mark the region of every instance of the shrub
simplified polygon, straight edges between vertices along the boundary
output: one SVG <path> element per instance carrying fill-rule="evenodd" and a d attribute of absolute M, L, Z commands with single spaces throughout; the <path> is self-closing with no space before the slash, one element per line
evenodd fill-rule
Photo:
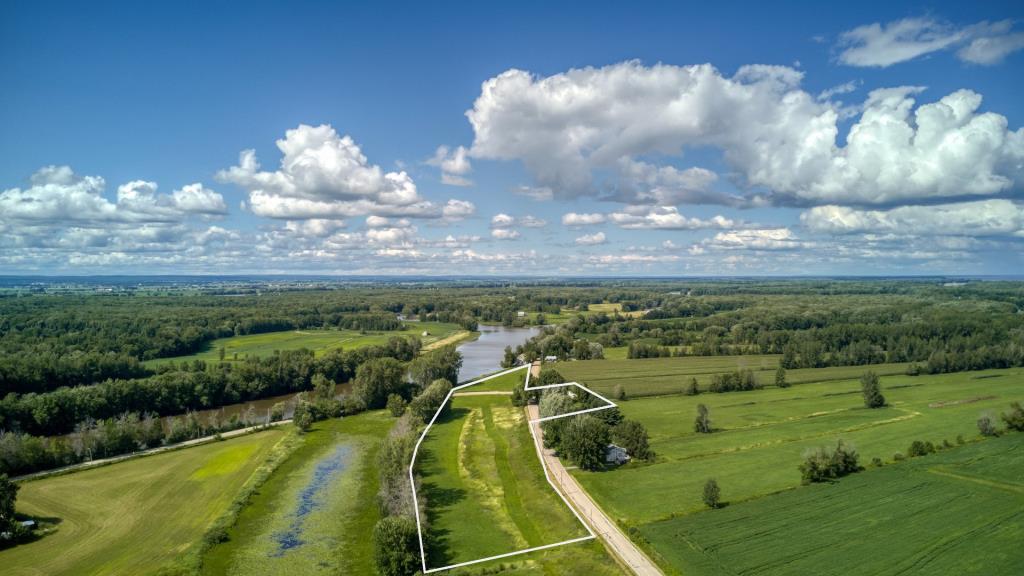
<path fill-rule="evenodd" d="M 877 467 L 882 467 L 883 465 L 883 461 L 878 457 L 873 457 L 871 462 L 872 466 Z"/>
<path fill-rule="evenodd" d="M 804 484 L 829 481 L 858 471 L 862 469 L 858 463 L 858 454 L 851 448 L 846 447 L 840 439 L 835 449 L 831 451 L 824 448 L 820 448 L 809 454 L 799 468 Z"/>
<path fill-rule="evenodd" d="M 613 397 L 621 401 L 626 399 L 626 394 L 625 390 L 621 385 L 617 384 L 613 390 Z"/>
<path fill-rule="evenodd" d="M 699 394 L 699 390 L 697 380 L 695 377 L 692 377 L 685 391 L 686 395 L 694 396 Z"/>
<path fill-rule="evenodd" d="M 373 530 L 374 556 L 378 572 L 382 576 L 408 576 L 414 574 L 419 566 L 418 558 L 417 529 L 413 520 L 404 516 L 390 516 L 379 520 Z"/>
<path fill-rule="evenodd" d="M 703 493 L 703 501 L 705 505 L 712 509 L 719 507 L 720 503 L 720 489 L 715 479 L 710 479 L 705 482 Z"/>
<path fill-rule="evenodd" d="M 1024 431 L 1024 409 L 1022 407 L 1020 402 L 1012 402 L 1010 406 L 1012 410 L 1008 413 L 1002 413 L 1001 418 L 1006 424 L 1008 429 L 1019 431 Z"/>
<path fill-rule="evenodd" d="M 935 447 L 930 441 L 924 442 L 926 441 L 914 440 L 908 450 L 908 456 L 913 457 L 923 456 L 935 452 Z"/>
<path fill-rule="evenodd" d="M 405 412 L 406 406 L 406 401 L 401 395 L 395 394 L 390 394 L 387 401 L 386 408 L 393 417 L 400 417 Z"/>
<path fill-rule="evenodd" d="M 284 418 L 285 408 L 285 404 L 282 402 L 277 402 L 271 407 L 270 416 L 270 422 L 276 422 L 281 420 Z"/>
<path fill-rule="evenodd" d="M 901 461 L 905 459 L 905 457 L 902 453 L 898 452 L 893 455 L 893 460 L 899 462 L 897 461 Z"/>
<path fill-rule="evenodd" d="M 977 426 L 980 433 L 984 436 L 996 436 L 998 433 L 995 427 L 995 424 L 990 416 L 984 415 L 977 420 Z"/>

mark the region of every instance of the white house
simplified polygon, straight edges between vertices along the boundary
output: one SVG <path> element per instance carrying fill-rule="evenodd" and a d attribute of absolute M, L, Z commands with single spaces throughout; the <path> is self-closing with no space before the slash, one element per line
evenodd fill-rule
<path fill-rule="evenodd" d="M 558 358 L 559 357 L 552 355 L 548 355 L 550 356 L 545 356 L 544 361 L 545 362 L 557 362 Z"/>
<path fill-rule="evenodd" d="M 605 460 L 607 464 L 620 465 L 628 462 L 630 458 L 625 449 L 614 444 L 610 444 L 606 447 L 605 456 Z"/>
<path fill-rule="evenodd" d="M 522 318 L 526 316 L 526 312 L 524 311 L 518 311 L 517 313 L 517 317 Z"/>

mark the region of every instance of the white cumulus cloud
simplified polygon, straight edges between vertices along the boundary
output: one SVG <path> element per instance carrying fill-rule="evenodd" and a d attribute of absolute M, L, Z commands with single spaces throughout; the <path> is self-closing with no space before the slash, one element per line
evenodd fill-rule
<path fill-rule="evenodd" d="M 579 236 L 575 240 L 575 244 L 585 246 L 599 245 L 606 243 L 606 235 L 602 232 L 596 232 L 598 233 Z"/>
<path fill-rule="evenodd" d="M 718 214 L 710 219 L 702 219 L 694 217 L 687 217 L 682 214 L 674 207 L 659 207 L 651 208 L 640 206 L 638 207 L 628 207 L 623 211 L 609 214 L 608 218 L 610 222 L 624 229 L 653 229 L 676 230 L 691 230 L 713 228 L 731 228 L 737 223 Z"/>
<path fill-rule="evenodd" d="M 1024 204 L 1002 199 L 991 199 L 981 201 L 919 206 L 903 206 L 887 210 L 864 210 L 832 205 L 815 207 L 802 213 L 800 217 L 802 224 L 816 232 L 836 234 L 867 233 L 888 233 L 923 236 L 944 235 L 986 236 L 1014 235 L 1024 236 Z"/>

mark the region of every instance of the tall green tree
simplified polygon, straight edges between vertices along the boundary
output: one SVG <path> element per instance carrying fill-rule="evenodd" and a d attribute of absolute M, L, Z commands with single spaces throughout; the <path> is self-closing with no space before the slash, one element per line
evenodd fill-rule
<path fill-rule="evenodd" d="M 19 487 L 16 483 L 8 479 L 7 474 L 0 474 L 0 532 L 16 532 L 18 526 L 15 516 L 15 507 L 17 494 Z"/>
<path fill-rule="evenodd" d="M 694 431 L 698 433 L 710 433 L 713 431 L 708 409 L 706 405 L 702 404 L 698 404 L 697 409 L 697 416 L 694 425 Z"/>
<path fill-rule="evenodd" d="M 596 470 L 603 466 L 605 461 L 605 455 L 609 442 L 609 427 L 605 422 L 588 414 L 573 417 L 565 429 L 561 441 L 561 451 L 572 461 L 582 469 L 587 470 Z"/>
<path fill-rule="evenodd" d="M 409 375 L 413 382 L 422 390 L 438 379 L 442 379 L 452 382 L 458 382 L 458 374 L 462 364 L 462 356 L 454 346 L 445 346 L 415 358 L 409 365 Z"/>
<path fill-rule="evenodd" d="M 784 367 L 780 365 L 777 369 L 775 375 L 775 385 L 780 388 L 786 388 L 790 386 L 789 382 L 786 379 L 786 371 Z"/>
<path fill-rule="evenodd" d="M 712 478 L 707 480 L 704 486 L 702 498 L 706 506 L 713 509 L 719 507 L 721 494 L 719 486 L 716 480 Z"/>
<path fill-rule="evenodd" d="M 636 459 L 647 460 L 653 459 L 654 455 L 649 446 L 649 436 L 647 430 L 642 423 L 634 420 L 624 420 L 612 429 L 612 438 L 617 444 L 626 450 L 629 455 Z"/>
<path fill-rule="evenodd" d="M 872 371 L 867 371 L 861 376 L 860 380 L 865 408 L 877 408 L 885 406 L 886 401 L 881 392 L 879 377 Z"/>
<path fill-rule="evenodd" d="M 408 386 L 404 378 L 405 372 L 401 363 L 397 359 L 384 357 L 372 359 L 361 364 L 357 370 L 353 389 L 354 393 L 361 398 L 366 407 L 371 409 L 384 407 L 389 394 L 396 393 L 405 396 L 408 392 Z"/>

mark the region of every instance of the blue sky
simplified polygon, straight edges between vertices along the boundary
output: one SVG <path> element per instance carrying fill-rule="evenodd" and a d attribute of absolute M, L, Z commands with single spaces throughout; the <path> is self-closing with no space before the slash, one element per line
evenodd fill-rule
<path fill-rule="evenodd" d="M 752 5 L 741 3 L 516 3 L 378 4 L 298 3 L 196 4 L 10 2 L 0 7 L 0 155 L 0 273 L 247 273 L 258 272 L 488 274 L 999 274 L 1024 270 L 1024 103 L 1024 12 L 1014 3 L 891 3 Z"/>

